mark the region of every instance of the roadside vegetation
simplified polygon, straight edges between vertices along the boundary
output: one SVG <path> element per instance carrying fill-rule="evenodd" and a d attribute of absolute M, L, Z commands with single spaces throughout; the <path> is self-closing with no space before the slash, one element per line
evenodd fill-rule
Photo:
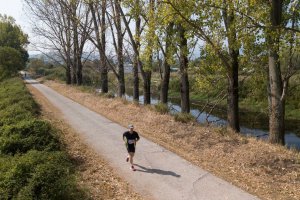
<path fill-rule="evenodd" d="M 50 199 L 54 200 L 61 199 L 86 199 L 84 192 L 79 189 L 76 184 L 74 166 L 59 141 L 58 135 L 48 122 L 41 120 L 39 116 L 40 108 L 34 101 L 23 82 L 20 78 L 10 78 L 0 81 L 0 176 L 0 199 L 6 200 L 11 199 L 18 199 L 22 200 L 29 199 Z"/>

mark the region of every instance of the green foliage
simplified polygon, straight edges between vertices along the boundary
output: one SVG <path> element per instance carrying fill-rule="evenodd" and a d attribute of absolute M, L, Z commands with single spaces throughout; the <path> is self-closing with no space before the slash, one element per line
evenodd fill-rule
<path fill-rule="evenodd" d="M 31 199 L 45 199 L 49 200 L 64 199 L 80 199 L 80 193 L 76 192 L 74 181 L 70 178 L 72 172 L 70 163 L 67 156 L 62 152 L 56 151 L 52 152 L 34 151 L 30 151 L 25 154 L 12 156 L 0 156 L 0 199 Z"/>
<path fill-rule="evenodd" d="M 4 47 L 0 46 L 0 80 L 1 80 L 7 77 L 10 77 L 17 74 L 18 70 L 22 69 L 23 65 L 24 67 L 23 62 L 20 52 L 13 48 L 9 47 Z"/>
<path fill-rule="evenodd" d="M 24 84 L 22 82 L 19 78 L 12 78 L 1 82 L 0 91 L 0 113 L 1 111 L 0 120 L 0 128 L 4 125 L 8 125 L 16 123 L 24 119 L 31 119 L 36 116 L 39 112 L 39 108 L 37 104 L 33 100 L 29 93 L 25 88 Z"/>
<path fill-rule="evenodd" d="M 51 69 L 47 69 L 45 70 L 44 75 L 45 75 L 47 80 L 57 80 L 64 81 L 66 80 L 66 76 L 65 69 L 61 67 L 54 67 Z"/>
<path fill-rule="evenodd" d="M 17 25 L 15 24 L 15 20 L 11 17 L 9 17 L 5 15 L 3 17 L 0 13 L 0 47 L 5 49 L 0 51 L 0 59 L 1 63 L 0 74 L 3 67 L 5 70 L 6 68 L 10 69 L 9 71 L 16 71 L 20 69 L 21 67 L 25 67 L 25 63 L 27 62 L 28 58 L 28 54 L 25 48 L 28 43 L 28 36 L 22 32 L 21 28 Z M 12 69 L 13 67 L 17 68 L 13 70 Z M 12 49 L 16 50 L 14 51 L 10 50 Z M 5 65 L 3 65 L 3 61 L 4 62 Z M 2 60 L 5 58 L 5 61 Z"/>
<path fill-rule="evenodd" d="M 162 114 L 165 114 L 169 112 L 169 108 L 167 104 L 159 103 L 154 106 L 156 111 Z"/>
<path fill-rule="evenodd" d="M 32 74 L 38 76 L 45 76 L 46 70 L 52 69 L 54 66 L 51 64 L 46 63 L 43 59 L 35 58 L 31 58 L 33 59 L 30 59 L 28 64 L 27 65 L 27 70 Z"/>
<path fill-rule="evenodd" d="M 195 117 L 189 113 L 178 113 L 174 115 L 175 122 L 176 121 L 184 123 L 187 123 L 195 120 Z"/>
<path fill-rule="evenodd" d="M 84 68 L 83 69 L 83 77 L 82 79 L 83 85 L 90 86 L 98 86 L 100 85 L 100 81 L 99 74 L 97 73 L 95 73 L 95 69 L 91 69 L 91 68 L 86 67 Z"/>
<path fill-rule="evenodd" d="M 180 91 L 180 80 L 179 76 L 175 76 L 174 78 L 173 76 L 170 80 L 169 85 L 169 90 L 172 91 L 178 91 L 176 92 Z"/>
<path fill-rule="evenodd" d="M 61 66 L 57 66 L 50 63 L 47 63 L 45 62 L 41 59 L 30 59 L 30 60 L 27 66 L 27 70 L 31 73 L 33 77 L 44 77 L 48 80 L 58 80 L 65 81 L 66 79 L 66 70 Z"/>
<path fill-rule="evenodd" d="M 39 108 L 30 95 L 21 79 L 17 78 L 11 78 L 0 82 L 0 175 L 0 200 L 17 199 L 21 200 L 42 199 L 52 200 L 61 199 L 86 199 L 83 192 L 76 188 L 71 162 L 65 153 L 60 150 L 60 143 L 54 131 L 48 122 L 37 119 L 39 111 Z"/>
<path fill-rule="evenodd" d="M 54 150 L 59 150 L 59 144 L 57 139 L 54 135 L 53 131 L 49 123 L 47 122 L 35 119 L 24 119 L 24 120 L 12 125 L 6 125 L 1 128 L 0 143 L 0 152 L 6 154 L 24 153 L 31 149 L 40 150 L 45 150 L 49 151 Z"/>
<path fill-rule="evenodd" d="M 255 75 L 249 76 L 250 77 L 245 77 L 242 84 L 240 84 L 239 93 L 241 100 L 246 99 L 244 98 L 251 99 L 257 101 L 267 100 L 267 81 L 265 77 L 268 76 L 265 74 L 256 72 Z"/>

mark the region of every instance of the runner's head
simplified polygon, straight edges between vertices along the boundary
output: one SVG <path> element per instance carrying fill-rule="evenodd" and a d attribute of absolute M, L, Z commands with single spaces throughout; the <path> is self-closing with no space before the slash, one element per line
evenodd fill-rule
<path fill-rule="evenodd" d="M 131 123 L 128 127 L 130 131 L 133 131 L 134 127 Z"/>

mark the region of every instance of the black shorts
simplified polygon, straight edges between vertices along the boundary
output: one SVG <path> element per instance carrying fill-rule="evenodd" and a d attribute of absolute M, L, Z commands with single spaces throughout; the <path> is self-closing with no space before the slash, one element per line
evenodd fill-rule
<path fill-rule="evenodd" d="M 135 145 L 128 145 L 127 147 L 127 151 L 130 152 L 135 153 Z"/>

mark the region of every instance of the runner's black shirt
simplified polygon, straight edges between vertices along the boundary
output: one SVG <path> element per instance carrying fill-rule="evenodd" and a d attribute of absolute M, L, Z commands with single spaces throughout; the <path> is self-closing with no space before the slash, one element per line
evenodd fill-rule
<path fill-rule="evenodd" d="M 123 138 L 125 141 L 127 146 L 128 145 L 134 145 L 135 147 L 135 142 L 140 139 L 140 138 L 137 132 L 135 131 L 132 132 L 134 133 L 130 133 L 129 131 L 127 131 L 123 133 Z"/>

